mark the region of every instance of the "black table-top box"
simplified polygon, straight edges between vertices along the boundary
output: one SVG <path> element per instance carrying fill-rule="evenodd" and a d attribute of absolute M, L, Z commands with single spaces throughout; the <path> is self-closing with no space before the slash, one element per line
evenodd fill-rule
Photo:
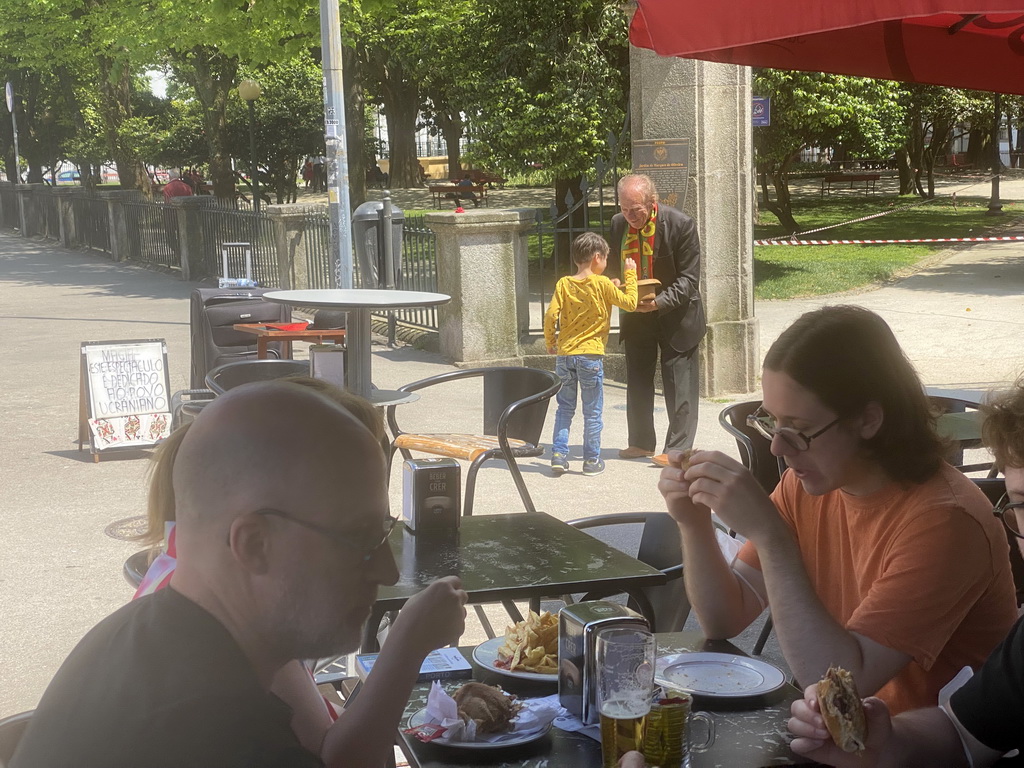
<path fill-rule="evenodd" d="M 461 468 L 457 460 L 445 458 L 407 459 L 403 466 L 403 519 L 407 528 L 417 534 L 430 534 L 453 533 L 458 530 L 461 510 Z"/>

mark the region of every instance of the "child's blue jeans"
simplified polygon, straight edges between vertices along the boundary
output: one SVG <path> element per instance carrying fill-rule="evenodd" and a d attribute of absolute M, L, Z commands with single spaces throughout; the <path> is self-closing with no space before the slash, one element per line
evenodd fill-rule
<path fill-rule="evenodd" d="M 569 431 L 576 408 L 577 388 L 581 394 L 584 423 L 584 443 L 583 448 L 584 460 L 599 459 L 601 443 L 603 399 L 603 355 L 578 355 L 558 356 L 556 360 L 556 372 L 563 384 L 556 396 L 557 407 L 552 448 L 553 453 L 568 455 Z"/>

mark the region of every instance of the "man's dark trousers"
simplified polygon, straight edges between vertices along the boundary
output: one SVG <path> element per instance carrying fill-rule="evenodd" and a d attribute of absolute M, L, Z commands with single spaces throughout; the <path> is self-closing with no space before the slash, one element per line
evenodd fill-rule
<path fill-rule="evenodd" d="M 662 378 L 668 419 L 668 429 L 665 442 L 665 450 L 686 450 L 693 446 L 698 417 L 699 377 L 700 372 L 698 346 L 684 352 L 673 349 L 657 321 L 657 312 L 633 319 L 642 323 L 646 332 L 632 334 L 624 344 L 626 361 L 628 445 L 657 453 L 657 437 L 654 424 L 654 374 L 660 349 Z"/>

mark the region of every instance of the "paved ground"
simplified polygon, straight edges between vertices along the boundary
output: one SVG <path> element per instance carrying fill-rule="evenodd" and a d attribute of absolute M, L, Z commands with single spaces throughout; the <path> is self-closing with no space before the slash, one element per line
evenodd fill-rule
<path fill-rule="evenodd" d="M 132 592 L 121 576 L 122 561 L 139 547 L 120 538 L 145 507 L 145 455 L 108 456 L 97 464 L 75 449 L 79 378 L 79 344 L 83 340 L 165 338 L 168 344 L 172 388 L 187 387 L 189 371 L 188 285 L 164 274 L 111 263 L 102 256 L 65 250 L 1 233 L 0 238 L 0 319 L 4 320 L 0 449 L 5 458 L 0 480 L 0 696 L 0 716 L 33 707 L 57 666 L 88 628 L 129 599 Z M 927 384 L 963 388 L 986 388 L 1011 381 L 1024 365 L 1024 259 L 1019 245 L 968 247 L 893 285 L 852 295 L 804 301 L 758 303 L 762 352 L 788 323 L 802 312 L 825 303 L 856 302 L 877 310 L 889 321 Z M 526 477 L 538 507 L 565 520 L 617 510 L 661 509 L 656 470 L 643 463 L 617 460 L 615 452 L 625 441 L 625 394 L 621 385 L 607 385 L 604 448 L 609 471 L 593 479 L 575 472 L 557 479 L 549 476 L 544 459 L 525 462 Z M 394 349 L 374 345 L 375 383 L 389 388 L 451 368 L 437 356 L 405 346 Z M 506 471 L 485 468 L 478 491 L 478 513 L 517 512 L 520 504 Z M 702 401 L 697 444 L 735 453 L 735 447 L 717 424 L 717 414 L 729 398 Z M 442 419 L 457 428 L 472 429 L 481 409 L 467 394 L 457 412 L 447 408 Z M 437 410 L 424 403 L 402 411 L 425 428 L 440 420 Z M 749 631 L 738 643 L 749 650 L 756 635 Z M 465 642 L 482 638 L 478 627 L 471 626 Z M 781 664 L 776 647 L 769 646 L 767 658 Z M 392 487 L 395 509 L 400 503 L 398 481 Z"/>

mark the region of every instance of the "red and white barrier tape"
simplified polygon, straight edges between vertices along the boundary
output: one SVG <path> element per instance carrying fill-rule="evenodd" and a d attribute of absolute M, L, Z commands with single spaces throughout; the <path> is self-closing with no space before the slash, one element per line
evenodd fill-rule
<path fill-rule="evenodd" d="M 764 246 L 773 245 L 795 246 L 814 245 L 869 244 L 906 244 L 988 242 L 1024 242 L 1024 236 L 1004 236 L 1002 237 L 936 238 L 894 239 L 862 240 L 781 240 L 777 239 L 755 240 L 754 245 Z"/>

